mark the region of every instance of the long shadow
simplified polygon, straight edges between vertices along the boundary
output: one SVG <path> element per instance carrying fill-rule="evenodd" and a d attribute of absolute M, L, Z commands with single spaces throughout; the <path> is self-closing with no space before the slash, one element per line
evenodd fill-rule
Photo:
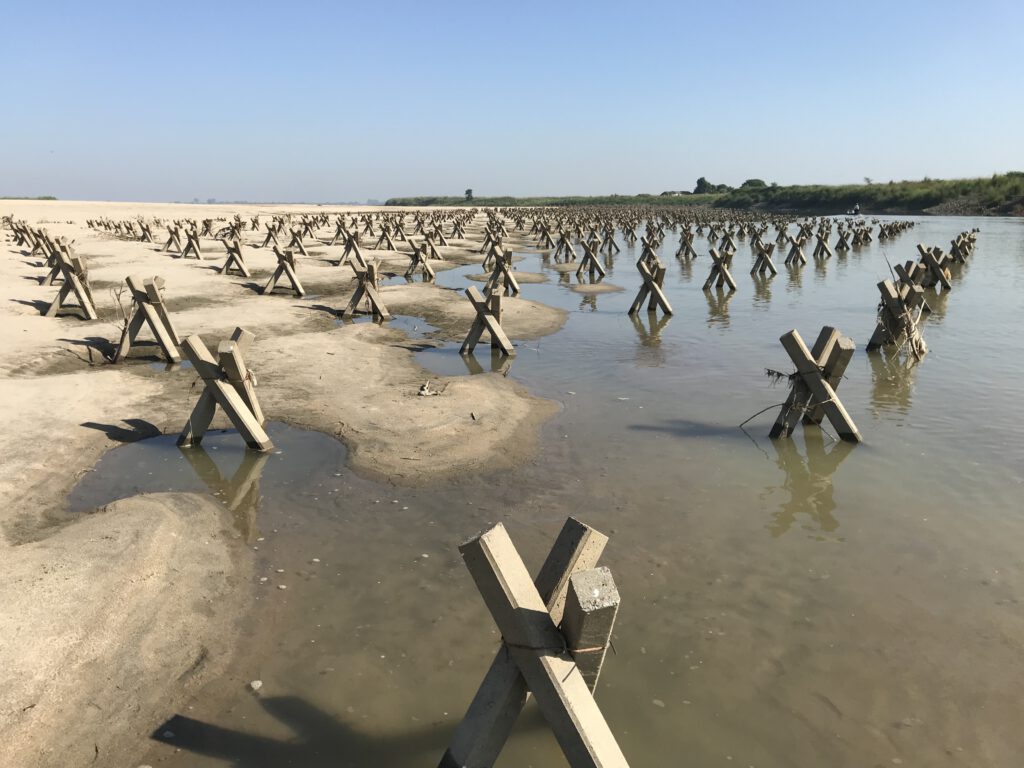
<path fill-rule="evenodd" d="M 112 360 L 116 352 L 116 345 L 107 338 L 94 336 L 77 339 L 61 338 L 57 340 L 76 346 L 79 346 L 94 350 L 104 357 L 107 361 Z M 153 346 L 159 348 L 156 343 L 152 342 Z M 144 345 L 148 342 L 144 341 L 140 343 Z"/>
<path fill-rule="evenodd" d="M 192 753 L 227 761 L 236 768 L 281 768 L 286 765 L 307 768 L 339 768 L 343 766 L 405 766 L 434 765 L 444 752 L 451 734 L 449 727 L 426 727 L 389 737 L 374 737 L 361 733 L 301 698 L 289 696 L 260 699 L 260 704 L 267 713 L 289 727 L 295 735 L 288 739 L 277 739 L 222 727 L 177 714 L 151 733 L 152 740 Z"/>
<path fill-rule="evenodd" d="M 309 309 L 326 313 L 336 317 L 339 315 L 339 311 L 332 307 L 320 304 L 307 305 L 303 304 L 294 306 Z"/>
<path fill-rule="evenodd" d="M 129 426 L 129 429 L 118 425 L 102 424 L 94 422 L 84 422 L 79 426 L 98 430 L 104 432 L 111 441 L 123 443 L 129 443 L 161 435 L 161 430 L 150 422 L 140 419 L 124 419 L 123 423 Z"/>
<path fill-rule="evenodd" d="M 662 432 L 681 437 L 704 437 L 725 436 L 745 439 L 744 432 L 734 425 L 722 425 L 685 419 L 672 419 L 657 425 L 631 425 L 631 429 L 646 431 Z"/>
<path fill-rule="evenodd" d="M 12 299 L 9 301 L 31 307 L 37 310 L 41 314 L 45 314 L 51 303 L 43 300 L 30 300 Z"/>

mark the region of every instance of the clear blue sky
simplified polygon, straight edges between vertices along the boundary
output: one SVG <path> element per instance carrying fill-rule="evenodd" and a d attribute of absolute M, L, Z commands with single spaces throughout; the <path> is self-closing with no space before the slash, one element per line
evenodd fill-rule
<path fill-rule="evenodd" d="M 3 117 L 0 121 L 0 195 L 55 195 L 63 199 L 340 201 L 417 194 L 561 194 L 650 193 L 692 188 L 698 176 L 735 185 L 750 177 L 788 183 L 982 176 L 1024 167 L 1024 1 L 756 2 L 357 2 L 57 2 L 5 0 L 0 6 Z"/>

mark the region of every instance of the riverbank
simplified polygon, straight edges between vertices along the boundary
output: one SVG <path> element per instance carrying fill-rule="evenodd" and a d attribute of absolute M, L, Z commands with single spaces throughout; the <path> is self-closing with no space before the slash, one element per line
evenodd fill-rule
<path fill-rule="evenodd" d="M 199 333 L 211 349 L 240 325 L 257 335 L 245 361 L 257 376 L 259 398 L 266 417 L 323 432 L 348 444 L 348 465 L 368 476 L 404 485 L 431 485 L 476 469 L 513 467 L 534 452 L 540 427 L 559 407 L 498 374 L 452 379 L 431 375 L 413 361 L 416 350 L 464 335 L 473 313 L 462 293 L 425 284 L 385 284 L 380 293 L 394 313 L 434 319 L 432 338 L 412 340 L 402 331 L 368 322 L 340 325 L 332 311 L 344 307 L 354 287 L 352 269 L 334 266 L 344 247 L 308 240 L 297 270 L 307 297 L 258 292 L 277 262 L 271 250 L 252 247 L 262 241 L 261 232 L 247 233 L 243 252 L 254 277 L 227 277 L 214 270 L 224 259 L 224 247 L 209 237 L 201 238 L 204 261 L 178 259 L 160 251 L 167 231 L 154 226 L 155 245 L 87 228 L 86 219 L 177 219 L 288 214 L 298 209 L 10 201 L 0 211 L 73 241 L 76 252 L 86 258 L 100 321 L 86 322 L 70 315 L 47 319 L 41 312 L 60 288 L 40 283 L 47 270 L 41 257 L 14 243 L 9 229 L 1 234 L 0 303 L 6 354 L 0 366 L 0 394 L 9 408 L 0 446 L 5 459 L 0 468 L 0 555 L 5 565 L 0 653 L 7 660 L 0 674 L 0 743 L 22 768 L 80 765 L 120 765 L 139 740 L 197 687 L 224 668 L 238 644 L 239 622 L 252 598 L 249 554 L 217 504 L 194 494 L 139 495 L 73 518 L 64 511 L 66 494 L 106 451 L 124 442 L 180 431 L 202 389 L 189 365 L 169 370 L 151 354 L 112 366 L 106 358 L 120 337 L 116 294 L 126 275 L 162 276 L 166 306 L 181 337 Z M 507 299 L 503 325 L 514 340 L 537 338 L 561 328 L 566 313 L 525 299 Z M 467 238 L 441 247 L 440 269 L 479 259 L 479 222 L 467 228 Z M 381 259 L 383 273 L 404 272 L 408 252 L 364 250 L 366 259 Z M 425 381 L 437 396 L 418 396 Z M 212 426 L 229 426 L 221 413 Z"/>
<path fill-rule="evenodd" d="M 524 197 L 454 197 L 432 196 L 392 198 L 385 203 L 390 206 L 466 206 L 494 207 L 525 206 L 529 207 L 606 206 L 661 207 L 704 206 L 720 209 L 796 215 L 841 215 L 859 205 L 863 215 L 1024 216 L 1024 173 L 1014 172 L 976 179 L 907 181 L 845 185 L 791 185 L 783 186 L 760 183 L 717 194 L 671 193 L 632 195 Z"/>

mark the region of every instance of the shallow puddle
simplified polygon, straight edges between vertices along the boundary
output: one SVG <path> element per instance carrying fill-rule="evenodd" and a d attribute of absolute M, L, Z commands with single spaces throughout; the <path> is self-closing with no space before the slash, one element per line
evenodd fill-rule
<path fill-rule="evenodd" d="M 419 317 L 402 315 L 394 315 L 388 320 L 369 314 L 362 314 L 350 319 L 338 319 L 335 323 L 339 326 L 355 324 L 372 323 L 381 326 L 401 330 L 411 339 L 419 339 L 428 338 L 440 330 Z"/>
<path fill-rule="evenodd" d="M 191 361 L 187 360 L 183 360 L 177 363 L 173 363 L 165 361 L 156 361 L 148 363 L 149 368 L 156 372 L 172 372 L 180 370 L 187 370 L 193 368 Z"/>

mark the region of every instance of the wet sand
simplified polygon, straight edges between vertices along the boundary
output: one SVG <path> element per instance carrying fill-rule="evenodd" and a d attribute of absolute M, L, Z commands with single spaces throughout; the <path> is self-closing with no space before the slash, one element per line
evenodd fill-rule
<path fill-rule="evenodd" d="M 347 443 L 352 467 L 392 483 L 435 484 L 462 473 L 515 466 L 535 451 L 540 425 L 557 410 L 557 404 L 531 396 L 523 387 L 500 375 L 451 380 L 428 373 L 414 361 L 414 353 L 430 340 L 411 342 L 404 333 L 367 322 L 339 324 L 331 311 L 343 308 L 353 287 L 351 268 L 333 266 L 343 247 L 309 244 L 297 270 L 308 295 L 300 300 L 286 292 L 264 297 L 257 291 L 277 263 L 271 250 L 252 248 L 260 233 L 248 233 L 245 257 L 254 278 L 220 275 L 212 268 L 224 261 L 224 247 L 203 237 L 204 261 L 184 260 L 159 251 L 167 233 L 154 226 L 155 245 L 127 240 L 86 228 L 86 218 L 203 218 L 290 212 L 286 208 L 10 201 L 0 211 L 69 238 L 87 261 L 100 321 L 40 315 L 59 288 L 39 284 L 46 271 L 41 259 L 14 245 L 9 230 L 0 234 L 0 310 L 6 353 L 0 365 L 0 394 L 7 406 L 0 469 L 0 557 L 4 564 L 4 628 L 0 629 L 0 657 L 15 660 L 0 670 L 0 740 L 23 768 L 48 765 L 73 745 L 66 766 L 100 755 L 111 766 L 212 670 L 223 669 L 238 641 L 238 619 L 249 599 L 246 557 L 233 554 L 210 516 L 210 502 L 189 494 L 130 498 L 72 522 L 63 512 L 66 493 L 106 450 L 122 443 L 180 431 L 201 390 L 189 365 L 165 372 L 155 356 L 111 365 L 103 359 L 120 337 L 113 291 L 128 274 L 165 278 L 164 296 L 180 336 L 199 333 L 210 347 L 240 325 L 257 334 L 245 361 L 257 376 L 259 398 L 266 417 L 321 431 Z M 391 310 L 431 318 L 448 339 L 464 334 L 473 315 L 462 293 L 429 285 L 385 285 L 380 292 Z M 566 314 L 524 298 L 505 302 L 505 326 L 512 339 L 536 338 L 559 329 Z M 479 261 L 477 231 L 470 226 L 467 239 L 439 249 L 456 264 Z M 383 271 L 403 272 L 408 262 L 406 245 L 398 252 L 363 250 L 367 259 L 380 258 Z M 132 716 L 119 716 L 100 699 L 121 675 L 125 697 L 117 704 Z M 102 729 L 94 717 L 68 716 L 92 701 L 104 712 Z M 419 388 L 427 380 L 437 396 L 419 397 Z M 110 601 L 117 607 L 104 620 L 102 608 Z M 103 619 L 110 631 L 89 630 Z M 229 425 L 220 413 L 213 427 Z"/>

